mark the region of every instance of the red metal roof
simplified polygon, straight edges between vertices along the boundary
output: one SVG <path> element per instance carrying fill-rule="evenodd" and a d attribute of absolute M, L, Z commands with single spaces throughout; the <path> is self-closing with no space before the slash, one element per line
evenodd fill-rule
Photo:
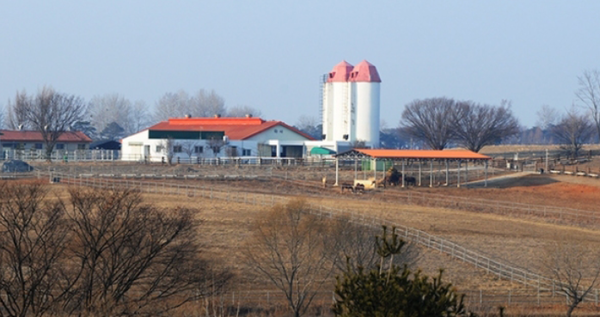
<path fill-rule="evenodd" d="M 353 68 L 353 66 L 344 60 L 338 64 L 334 66 L 333 70 L 329 73 L 328 77 L 327 82 L 347 82 L 351 72 Z"/>
<path fill-rule="evenodd" d="M 306 134 L 299 130 L 280 121 L 265 121 L 259 118 L 236 118 L 227 117 L 223 118 L 171 118 L 167 121 L 163 121 L 147 129 L 149 130 L 168 131 L 223 131 L 226 136 L 231 140 L 244 140 L 276 126 L 282 126 L 310 140 L 315 140 L 310 135 Z"/>
<path fill-rule="evenodd" d="M 43 142 L 43 140 L 41 132 L 35 131 L 2 130 L 0 130 L 1 135 L 0 136 L 0 140 L 3 142 Z M 58 139 L 58 142 L 73 143 L 91 143 L 92 141 L 89 137 L 82 132 L 78 131 L 66 131 L 61 134 Z"/>
<path fill-rule="evenodd" d="M 381 80 L 376 67 L 365 60 L 356 65 L 350 74 L 350 81 L 355 82 L 381 82 Z"/>
<path fill-rule="evenodd" d="M 442 159 L 487 160 L 491 159 L 491 157 L 467 150 L 400 150 L 378 149 L 355 149 L 354 151 L 364 154 L 373 158 L 402 159 Z M 343 152 L 339 155 L 342 156 Z"/>

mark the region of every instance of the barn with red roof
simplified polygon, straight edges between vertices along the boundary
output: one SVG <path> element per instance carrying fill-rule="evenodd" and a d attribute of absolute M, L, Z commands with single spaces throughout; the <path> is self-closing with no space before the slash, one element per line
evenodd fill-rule
<path fill-rule="evenodd" d="M 312 137 L 281 121 L 268 121 L 251 116 L 241 117 L 222 117 L 200 118 L 187 116 L 183 118 L 171 118 L 167 121 L 163 121 L 122 140 L 122 159 L 133 161 L 141 160 L 156 161 L 171 159 L 190 159 L 228 157 L 254 157 L 299 158 L 305 156 L 306 150 L 304 142 L 314 140 Z"/>
<path fill-rule="evenodd" d="M 32 152 L 45 150 L 45 144 L 41 132 L 37 131 L 17 130 L 0 130 L 0 150 L 3 158 L 9 158 L 13 155 L 14 151 L 28 151 Z M 89 149 L 89 144 L 93 141 L 86 135 L 79 131 L 66 131 L 61 133 L 54 148 L 56 150 L 63 150 L 67 151 L 84 150 Z"/>

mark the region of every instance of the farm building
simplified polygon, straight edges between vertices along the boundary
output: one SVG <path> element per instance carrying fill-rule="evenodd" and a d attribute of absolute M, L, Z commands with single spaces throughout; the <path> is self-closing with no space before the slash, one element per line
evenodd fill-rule
<path fill-rule="evenodd" d="M 488 161 L 491 160 L 491 157 L 478 153 L 467 150 L 399 150 L 377 149 L 353 149 L 336 155 L 336 175 L 335 184 L 338 185 L 339 179 L 339 165 L 340 161 L 353 161 L 356 167 L 360 161 L 364 171 L 365 163 L 369 163 L 370 168 L 373 172 L 373 181 L 377 182 L 377 178 L 384 179 L 386 168 L 400 163 L 402 177 L 400 186 L 405 187 L 405 166 L 410 163 L 415 163 L 418 167 L 418 179 L 415 179 L 420 187 L 422 176 L 429 174 L 430 180 L 430 186 L 433 186 L 434 163 L 445 165 L 445 185 L 449 185 L 449 163 L 453 162 L 457 165 L 454 170 L 457 176 L 457 187 L 460 187 L 461 181 L 461 176 L 464 167 L 465 183 L 467 180 L 469 162 L 474 164 L 483 163 L 484 171 L 484 186 L 487 186 Z M 382 174 L 378 176 L 378 171 Z M 355 179 L 359 178 L 355 175 Z"/>
<path fill-rule="evenodd" d="M 0 130 L 0 150 L 3 158 L 9 158 L 14 157 L 14 153 L 26 151 L 27 152 L 41 152 L 45 151 L 45 144 L 41 132 L 35 131 L 7 130 Z M 61 134 L 58 139 L 54 149 L 60 151 L 64 151 L 87 150 L 92 141 L 88 136 L 81 132 L 77 131 L 66 131 Z"/>
<path fill-rule="evenodd" d="M 158 162 L 170 159 L 193 160 L 229 157 L 253 157 L 300 158 L 306 154 L 305 142 L 313 140 L 310 136 L 281 121 L 267 121 L 249 116 L 238 118 L 227 117 L 197 118 L 187 116 L 183 118 L 171 118 L 167 121 L 163 121 L 142 131 L 122 139 L 122 160 L 133 161 L 141 160 Z"/>

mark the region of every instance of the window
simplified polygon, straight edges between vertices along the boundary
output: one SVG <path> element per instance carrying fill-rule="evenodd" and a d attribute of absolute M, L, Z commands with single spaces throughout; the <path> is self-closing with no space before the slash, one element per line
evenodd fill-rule
<path fill-rule="evenodd" d="M 201 146 L 194 146 L 194 153 L 198 154 L 202 154 L 203 152 L 203 148 L 205 147 Z"/>
<path fill-rule="evenodd" d="M 86 148 L 86 144 L 78 144 L 78 150 L 85 150 Z"/>
<path fill-rule="evenodd" d="M 59 150 L 63 150 L 64 148 L 64 144 L 59 144 L 61 143 L 57 144 L 56 145 L 56 149 Z"/>
<path fill-rule="evenodd" d="M 242 156 L 251 156 L 251 150 L 249 149 L 243 149 L 242 152 Z"/>
<path fill-rule="evenodd" d="M 173 146 L 173 152 L 176 153 L 181 153 L 182 151 L 182 146 L 180 145 L 177 145 Z"/>
<path fill-rule="evenodd" d="M 155 151 L 157 153 L 161 153 L 163 150 L 163 146 L 161 145 L 157 145 Z"/>
<path fill-rule="evenodd" d="M 41 150 L 43 148 L 43 144 L 41 143 L 35 143 L 34 148 L 37 150 Z"/>

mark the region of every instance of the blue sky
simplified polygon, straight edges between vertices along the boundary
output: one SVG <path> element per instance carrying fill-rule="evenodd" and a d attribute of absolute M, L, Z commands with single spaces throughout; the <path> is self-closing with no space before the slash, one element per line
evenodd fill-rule
<path fill-rule="evenodd" d="M 381 115 L 389 127 L 397 127 L 404 105 L 415 99 L 443 96 L 486 103 L 497 104 L 503 99 L 511 100 L 514 112 L 525 126 L 535 125 L 537 111 L 544 103 L 562 110 L 574 103 L 578 77 L 585 69 L 600 69 L 600 1 L 253 1 L 7 1 L 0 1 L 0 105 L 5 105 L 18 89 L 33 93 L 46 84 L 62 92 L 79 95 L 88 100 L 95 95 L 119 93 L 132 100 L 144 100 L 150 107 L 165 93 L 182 89 L 192 93 L 200 89 L 214 89 L 225 98 L 227 106 L 247 105 L 260 109 L 264 118 L 282 120 L 294 125 L 300 115 L 319 116 L 319 77 L 343 59 L 355 64 L 365 59 L 377 66 L 382 79 L 381 96 Z"/>

